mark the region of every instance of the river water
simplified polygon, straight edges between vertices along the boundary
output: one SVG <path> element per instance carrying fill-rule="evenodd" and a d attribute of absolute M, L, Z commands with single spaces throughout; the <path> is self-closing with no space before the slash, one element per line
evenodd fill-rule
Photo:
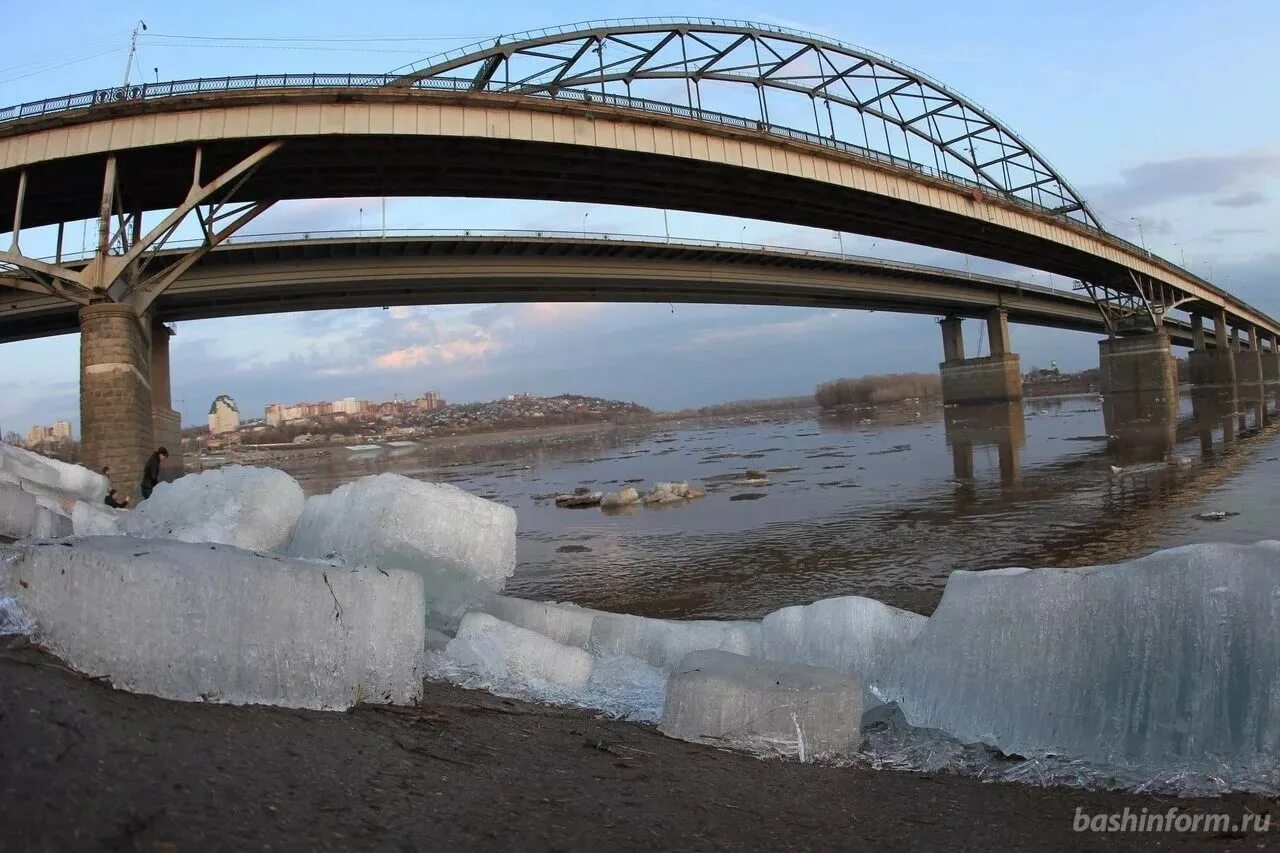
<path fill-rule="evenodd" d="M 757 618 L 776 608 L 848 593 L 867 596 L 923 613 L 932 612 L 951 570 L 1083 565 L 1126 560 L 1162 547 L 1206 541 L 1248 542 L 1275 536 L 1280 445 L 1274 389 L 1253 388 L 1184 391 L 1178 401 L 1065 397 L 998 406 L 942 408 L 910 405 L 827 415 L 812 411 L 630 428 L 535 442 L 487 443 L 450 448 L 409 447 L 365 455 L 342 452 L 281 462 L 312 494 L 379 470 L 453 484 L 515 508 L 519 516 L 518 566 L 506 589 L 512 594 L 650 616 L 685 618 Z M 558 508 L 548 496 L 580 487 L 606 491 L 680 479 L 707 487 L 707 497 L 681 504 L 616 512 Z M 768 484 L 738 484 L 747 470 L 765 473 Z"/>

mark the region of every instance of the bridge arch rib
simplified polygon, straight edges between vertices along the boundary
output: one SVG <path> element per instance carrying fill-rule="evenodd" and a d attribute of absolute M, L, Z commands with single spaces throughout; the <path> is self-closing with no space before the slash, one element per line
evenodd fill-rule
<path fill-rule="evenodd" d="M 575 24 L 512 35 L 454 50 L 393 70 L 394 86 L 428 88 L 465 81 L 470 91 L 608 100 L 657 94 L 657 100 L 684 100 L 689 111 L 740 114 L 754 110 L 758 123 L 776 132 L 779 125 L 800 130 L 811 126 L 817 135 L 852 147 L 871 157 L 884 157 L 972 183 L 976 188 L 1027 202 L 1103 230 L 1084 199 L 1033 147 L 981 106 L 916 70 L 874 52 L 810 33 L 752 22 L 701 18 L 645 18 Z"/>

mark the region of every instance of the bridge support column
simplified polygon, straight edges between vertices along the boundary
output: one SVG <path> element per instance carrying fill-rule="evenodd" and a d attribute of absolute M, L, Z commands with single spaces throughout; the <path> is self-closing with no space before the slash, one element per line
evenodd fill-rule
<path fill-rule="evenodd" d="M 943 404 L 1002 403 L 1022 400 L 1022 389 L 1019 356 L 1010 351 L 1007 312 L 995 309 L 987 318 L 988 335 L 991 355 L 987 357 L 965 358 L 960 318 L 948 317 L 941 321 L 945 360 L 940 364 Z"/>
<path fill-rule="evenodd" d="M 148 456 L 154 450 L 148 330 L 132 307 L 117 303 L 95 303 L 80 309 L 81 349 L 80 387 L 83 464 L 95 471 L 108 465 L 113 486 L 136 501 L 143 467 Z"/>
<path fill-rule="evenodd" d="M 1234 386 L 1236 379 L 1236 364 L 1234 355 L 1230 347 L 1229 340 L 1232 334 L 1228 328 L 1225 312 L 1217 311 L 1214 315 L 1215 349 L 1202 348 L 1199 344 L 1190 354 L 1189 359 L 1192 385 L 1197 386 Z M 1203 344 L 1203 333 L 1198 340 Z"/>
<path fill-rule="evenodd" d="M 153 441 L 156 447 L 165 447 L 169 452 L 169 457 L 164 464 L 162 475 L 167 480 L 181 475 L 183 471 L 183 462 L 180 414 L 171 407 L 169 338 L 174 334 L 168 327 L 160 323 L 153 323 L 151 330 L 151 349 L 150 372 L 152 399 L 152 423 Z"/>
<path fill-rule="evenodd" d="M 1240 383 L 1256 383 L 1262 381 L 1262 361 L 1260 357 L 1259 335 L 1257 327 L 1253 326 L 1248 328 L 1249 340 L 1248 349 L 1241 348 L 1237 340 L 1236 333 L 1232 331 L 1232 336 L 1235 364 L 1236 380 Z"/>
<path fill-rule="evenodd" d="M 1105 395 L 1138 393 L 1176 399 L 1177 393 L 1176 365 L 1171 352 L 1168 335 L 1162 328 L 1153 332 L 1123 337 L 1112 337 L 1099 341 L 1101 391 Z"/>
<path fill-rule="evenodd" d="M 1280 382 L 1280 354 L 1277 350 L 1278 336 L 1267 334 L 1264 341 L 1270 345 L 1268 349 L 1260 349 L 1259 353 L 1262 365 L 1262 381 L 1267 382 Z"/>

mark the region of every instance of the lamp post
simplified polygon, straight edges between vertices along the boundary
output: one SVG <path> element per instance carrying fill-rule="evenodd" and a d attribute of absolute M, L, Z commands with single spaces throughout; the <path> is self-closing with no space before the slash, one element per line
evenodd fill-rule
<path fill-rule="evenodd" d="M 583 234 L 584 239 L 587 235 L 587 220 L 589 216 L 589 211 L 583 214 L 582 234 Z"/>
<path fill-rule="evenodd" d="M 838 240 L 839 244 L 840 255 L 843 260 L 845 256 L 845 251 L 843 243 L 843 235 L 841 231 L 836 231 L 833 235 L 834 238 Z"/>
<path fill-rule="evenodd" d="M 1146 246 L 1141 222 L 1138 217 L 1130 217 L 1130 220 L 1134 222 L 1137 226 L 1141 244 L 1144 251 L 1149 253 Z"/>

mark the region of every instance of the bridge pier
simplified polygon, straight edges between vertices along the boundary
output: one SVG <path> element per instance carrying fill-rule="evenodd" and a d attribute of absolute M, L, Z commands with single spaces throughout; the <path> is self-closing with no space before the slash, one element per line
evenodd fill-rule
<path fill-rule="evenodd" d="M 1238 383 L 1257 383 L 1262 381 L 1262 360 L 1260 356 L 1259 337 L 1259 331 L 1255 325 L 1248 328 L 1249 344 L 1248 349 L 1241 348 L 1237 329 L 1233 329 L 1230 337 L 1235 363 L 1236 379 Z"/>
<path fill-rule="evenodd" d="M 117 303 L 95 303 L 83 307 L 79 313 L 81 336 L 80 397 L 83 464 L 95 471 L 109 465 L 112 485 L 137 501 L 143 467 L 148 456 L 154 450 L 149 330 L 131 306 Z"/>
<path fill-rule="evenodd" d="M 1170 399 L 1177 399 L 1177 384 L 1176 365 L 1171 352 L 1168 335 L 1162 328 L 1152 332 L 1122 337 L 1111 337 L 1099 341 L 1100 361 L 1100 389 L 1103 395 L 1135 394 Z"/>
<path fill-rule="evenodd" d="M 1196 386 L 1234 386 L 1236 379 L 1236 361 L 1229 342 L 1232 335 L 1228 330 L 1225 312 L 1220 310 L 1213 315 L 1215 330 L 1215 348 L 1210 350 L 1205 342 L 1202 326 L 1202 318 L 1198 315 L 1192 315 L 1193 335 L 1195 346 L 1189 357 L 1189 362 L 1192 384 Z"/>
<path fill-rule="evenodd" d="M 1015 402 L 1022 399 L 1022 389 L 1019 356 L 1010 351 L 1010 343 L 1007 312 L 997 308 L 987 316 L 987 329 L 991 356 L 965 359 L 961 318 L 952 316 L 940 321 L 943 337 L 944 361 L 939 364 L 942 386 L 943 404 L 981 404 Z"/>
<path fill-rule="evenodd" d="M 150 369 L 153 443 L 158 447 L 164 446 L 170 453 L 162 468 L 162 478 L 173 479 L 183 472 L 183 458 L 180 414 L 171 408 L 170 362 L 169 339 L 175 333 L 162 323 L 153 322 L 151 329 L 151 350 Z"/>
<path fill-rule="evenodd" d="M 1262 371 L 1262 381 L 1267 383 L 1280 382 L 1280 351 L 1277 351 L 1277 336 L 1268 334 L 1262 336 L 1264 342 L 1268 344 L 1268 349 L 1259 349 Z"/>

